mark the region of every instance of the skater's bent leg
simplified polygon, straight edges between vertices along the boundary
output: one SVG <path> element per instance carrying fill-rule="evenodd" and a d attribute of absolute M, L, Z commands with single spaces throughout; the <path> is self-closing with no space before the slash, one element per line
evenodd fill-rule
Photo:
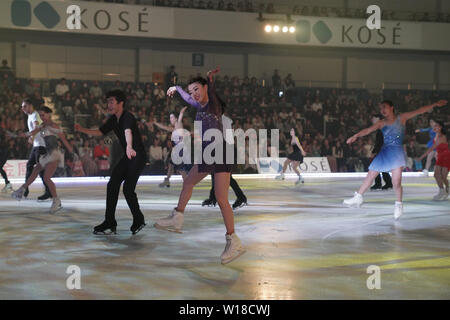
<path fill-rule="evenodd" d="M 358 192 L 359 194 L 363 195 L 368 189 L 371 185 L 373 181 L 379 174 L 379 172 L 370 170 L 369 171 L 360 188 Z"/>
<path fill-rule="evenodd" d="M 39 174 L 43 169 L 43 167 L 39 164 L 37 164 L 34 168 L 30 174 L 30 175 L 27 179 L 24 185 L 23 186 L 25 189 L 29 187 L 32 184 Z"/>
<path fill-rule="evenodd" d="M 45 182 L 48 187 L 50 194 L 52 195 L 53 199 L 57 198 L 57 196 L 56 187 L 54 183 L 51 179 L 56 170 L 58 165 L 58 161 L 53 161 L 55 162 L 51 162 L 46 165 L 44 171 L 43 169 L 44 175 L 44 180 Z"/>
<path fill-rule="evenodd" d="M 207 176 L 209 174 L 206 172 L 198 172 L 198 165 L 194 165 L 193 167 L 186 178 L 183 182 L 183 186 L 182 189 L 176 209 L 179 212 L 184 212 L 186 206 L 192 195 L 193 188 L 197 184 Z"/>

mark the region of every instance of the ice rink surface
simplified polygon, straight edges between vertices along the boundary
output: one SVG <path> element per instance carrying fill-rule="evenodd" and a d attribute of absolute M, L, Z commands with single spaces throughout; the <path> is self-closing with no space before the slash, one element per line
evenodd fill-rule
<path fill-rule="evenodd" d="M 198 185 L 186 210 L 182 235 L 153 228 L 154 220 L 167 216 L 176 205 L 181 188 L 181 182 L 173 182 L 170 188 L 159 188 L 157 182 L 139 182 L 137 194 L 148 225 L 138 235 L 132 236 L 129 230 L 132 220 L 124 198 L 120 195 L 117 213 L 118 235 L 98 236 L 92 234 L 93 227 L 104 220 L 106 180 L 94 183 L 80 182 L 56 182 L 63 209 L 54 215 L 47 212 L 52 202 L 37 203 L 36 199 L 42 192 L 42 184 L 32 186 L 29 199 L 19 202 L 10 198 L 10 194 L 0 194 L 0 299 L 450 299 L 450 201 L 431 201 L 438 190 L 432 177 L 407 177 L 403 179 L 404 193 L 404 215 L 396 222 L 393 217 L 395 195 L 393 191 L 367 192 L 361 209 L 342 207 L 342 200 L 351 197 L 363 180 L 358 177 L 326 178 L 306 177 L 304 185 L 294 186 L 294 180 L 277 181 L 272 179 L 244 179 L 236 176 L 248 199 L 249 205 L 235 211 L 236 231 L 248 252 L 228 265 L 220 265 L 220 257 L 225 245 L 225 230 L 219 208 L 200 207 L 209 192 L 210 180 Z M 65 284 L 70 275 L 66 271 L 73 264 L 81 269 L 81 290 L 69 290 Z M 368 289 L 367 280 L 371 276 L 366 269 L 372 265 L 380 267 L 381 289 Z M 236 199 L 230 188 L 230 203 Z"/>

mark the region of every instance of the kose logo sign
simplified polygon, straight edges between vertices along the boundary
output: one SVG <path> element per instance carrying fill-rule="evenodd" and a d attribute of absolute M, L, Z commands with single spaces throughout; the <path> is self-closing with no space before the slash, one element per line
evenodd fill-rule
<path fill-rule="evenodd" d="M 323 21 L 319 21 L 312 26 L 312 31 L 316 38 L 323 44 L 325 44 L 332 38 L 333 34 L 329 27 Z M 301 43 L 306 43 L 310 42 L 311 38 L 311 24 L 309 20 L 297 20 L 297 41 Z"/>
<path fill-rule="evenodd" d="M 12 23 L 16 26 L 22 27 L 26 27 L 30 26 L 32 19 L 32 10 L 31 5 L 28 1 L 22 0 L 16 0 L 12 2 L 11 9 L 11 17 Z M 55 9 L 47 2 L 43 1 L 36 6 L 33 11 L 34 15 L 46 28 L 50 29 L 56 26 L 60 22 L 61 18 Z"/>
<path fill-rule="evenodd" d="M 94 9 L 89 7 L 81 9 L 78 5 L 69 4 L 61 6 L 61 1 L 52 5 L 47 1 L 40 2 L 33 8 L 34 2 L 23 0 L 14 0 L 11 5 L 11 20 L 13 25 L 20 27 L 28 27 L 32 24 L 33 14 L 46 28 L 51 29 L 55 28 L 60 22 L 64 15 L 67 14 L 65 27 L 70 30 L 87 30 L 110 31 L 148 33 L 149 31 L 149 13 L 146 7 L 136 6 L 131 6 L 127 9 L 119 10 L 115 8 L 111 10 L 107 10 L 103 7 Z M 81 18 L 84 14 L 84 19 Z"/>

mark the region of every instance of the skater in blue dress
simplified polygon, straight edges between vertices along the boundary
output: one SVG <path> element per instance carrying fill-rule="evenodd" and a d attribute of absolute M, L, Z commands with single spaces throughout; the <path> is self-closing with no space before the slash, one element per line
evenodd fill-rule
<path fill-rule="evenodd" d="M 397 199 L 394 209 L 394 218 L 397 219 L 403 214 L 403 207 L 402 198 L 403 192 L 401 184 L 402 173 L 403 169 L 406 165 L 406 158 L 403 147 L 403 141 L 406 121 L 416 116 L 430 111 L 435 107 L 441 107 L 447 104 L 447 100 L 441 100 L 436 103 L 422 107 L 417 110 L 396 115 L 393 103 L 388 100 L 384 100 L 380 105 L 380 113 L 383 115 L 384 119 L 350 137 L 347 141 L 347 144 L 351 144 L 359 138 L 367 135 L 381 128 L 384 138 L 384 142 L 380 151 L 374 159 L 369 167 L 369 171 L 365 179 L 358 192 L 356 192 L 353 198 L 344 200 L 343 204 L 347 206 L 353 206 L 360 207 L 363 202 L 362 195 L 366 192 L 380 172 L 392 172 L 393 185 Z"/>

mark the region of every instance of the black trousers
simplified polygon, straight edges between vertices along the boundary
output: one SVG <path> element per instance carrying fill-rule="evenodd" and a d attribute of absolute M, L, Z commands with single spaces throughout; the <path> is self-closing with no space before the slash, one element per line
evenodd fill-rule
<path fill-rule="evenodd" d="M 237 198 L 244 198 L 245 196 L 242 190 L 239 186 L 236 180 L 230 174 L 230 185 L 234 192 Z M 210 191 L 210 195 L 209 198 L 215 200 L 216 200 L 214 188 L 214 174 L 212 174 L 211 178 L 212 183 L 212 187 Z"/>
<path fill-rule="evenodd" d="M 123 191 L 125 198 L 133 216 L 133 221 L 138 222 L 144 222 L 144 216 L 141 211 L 140 208 L 135 190 L 137 183 L 146 161 L 141 156 L 137 156 L 131 159 L 131 160 L 125 155 L 114 168 L 107 186 L 106 210 L 105 215 L 105 220 L 109 222 L 115 222 L 115 213 L 121 184 L 124 182 Z"/>
<path fill-rule="evenodd" d="M 28 161 L 26 165 L 27 170 L 26 171 L 26 181 L 30 177 L 34 168 L 34 167 L 39 161 L 40 156 L 46 154 L 46 150 L 45 147 L 39 146 L 41 147 L 33 147 L 30 153 Z M 44 178 L 44 170 L 42 170 L 39 174 L 42 180 L 45 187 L 45 192 L 50 195 L 50 191 L 45 183 Z"/>
<path fill-rule="evenodd" d="M 375 179 L 375 185 L 380 186 L 381 186 L 381 174 L 382 174 L 384 180 L 386 185 L 391 186 L 392 186 L 392 180 L 390 174 L 387 172 L 383 172 L 377 176 Z"/>
<path fill-rule="evenodd" d="M 7 161 L 8 155 L 6 151 L 7 150 L 0 150 L 0 173 L 4 180 L 5 180 L 5 184 L 8 184 L 9 182 L 6 172 L 3 169 L 3 167 Z"/>

